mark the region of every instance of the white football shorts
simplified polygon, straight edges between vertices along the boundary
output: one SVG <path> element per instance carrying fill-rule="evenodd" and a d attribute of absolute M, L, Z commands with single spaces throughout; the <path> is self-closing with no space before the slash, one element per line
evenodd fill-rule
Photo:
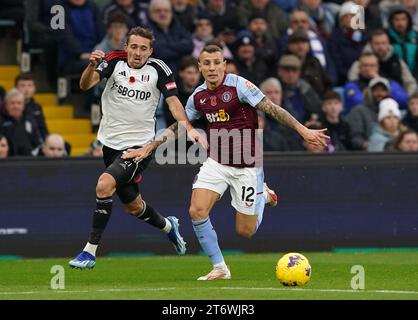
<path fill-rule="evenodd" d="M 248 215 L 257 215 L 263 212 L 265 203 L 263 194 L 264 172 L 262 167 L 240 168 L 223 165 L 208 157 L 201 167 L 199 172 L 196 176 L 193 185 L 193 189 L 199 188 L 211 190 L 219 194 L 221 199 L 223 194 L 229 186 L 232 200 L 231 205 L 239 212 Z"/>

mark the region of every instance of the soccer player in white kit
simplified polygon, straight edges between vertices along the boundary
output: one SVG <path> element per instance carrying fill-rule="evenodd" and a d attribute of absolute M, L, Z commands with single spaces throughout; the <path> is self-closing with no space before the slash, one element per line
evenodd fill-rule
<path fill-rule="evenodd" d="M 236 211 L 236 230 L 239 235 L 248 238 L 253 236 L 262 221 L 264 206 L 278 200 L 271 197 L 275 194 L 264 184 L 264 175 L 262 165 L 257 164 L 256 131 L 258 127 L 257 114 L 258 109 L 268 114 L 279 122 L 290 127 L 299 133 L 304 140 L 313 145 L 326 146 L 329 138 L 325 133 L 326 129 L 312 130 L 305 127 L 284 109 L 270 101 L 255 85 L 242 77 L 231 74 L 225 74 L 226 63 L 221 48 L 215 45 L 209 45 L 202 49 L 199 59 L 199 69 L 206 81 L 196 89 L 189 99 L 186 106 L 186 113 L 190 122 L 201 117 L 208 119 L 207 133 L 210 139 L 209 157 L 203 164 L 194 181 L 189 211 L 196 236 L 203 250 L 211 260 L 213 268 L 209 273 L 197 279 L 200 280 L 231 279 L 231 274 L 219 247 L 217 235 L 211 223 L 209 215 L 214 205 L 229 186 L 232 199 L 231 203 Z M 234 131 L 242 135 L 237 139 L 238 143 L 222 143 L 222 132 L 229 134 Z M 130 158 L 141 159 L 142 155 L 138 149 L 123 155 L 126 159 Z M 246 146 L 249 153 L 255 156 L 253 162 L 245 161 L 245 152 Z M 245 139 L 245 130 L 253 131 L 253 137 Z M 169 129 L 176 131 L 177 124 L 173 124 Z"/>
<path fill-rule="evenodd" d="M 169 67 L 161 60 L 151 58 L 154 37 L 152 31 L 139 27 L 132 29 L 127 36 L 125 49 L 111 52 L 106 56 L 102 51 L 96 50 L 90 55 L 90 63 L 83 73 L 80 80 L 80 87 L 84 90 L 90 89 L 104 79 L 108 79 L 101 100 L 103 114 L 98 133 L 98 139 L 103 145 L 103 157 L 106 168 L 105 172 L 99 177 L 96 188 L 96 209 L 93 215 L 93 224 L 87 244 L 80 254 L 74 259 L 69 262 L 71 267 L 80 269 L 91 268 L 95 266 L 97 247 L 108 222 L 112 211 L 112 195 L 116 192 L 129 214 L 142 220 L 166 233 L 179 255 L 185 254 L 186 244 L 179 232 L 179 226 L 178 219 L 173 216 L 165 218 L 161 215 L 142 199 L 139 191 L 138 184 L 142 178 L 142 173 L 150 162 L 154 149 L 159 145 L 155 143 L 155 112 L 162 94 L 165 98 L 173 117 L 185 124 L 188 135 L 195 143 L 202 137 L 188 122 L 183 106 L 177 97 L 177 89 L 174 77 Z M 132 160 L 122 159 L 122 155 L 128 150 L 140 148 L 144 158 L 140 160 Z"/>

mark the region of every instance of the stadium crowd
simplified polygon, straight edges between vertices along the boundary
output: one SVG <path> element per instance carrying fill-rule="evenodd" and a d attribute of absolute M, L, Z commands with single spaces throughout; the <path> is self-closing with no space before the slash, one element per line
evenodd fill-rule
<path fill-rule="evenodd" d="M 253 82 L 274 102 L 282 106 L 301 122 L 311 128 L 327 128 L 331 139 L 327 148 L 313 149 L 304 144 L 297 134 L 259 112 L 259 126 L 264 129 L 264 151 L 277 151 L 339 152 L 349 150 L 368 151 L 399 151 L 418 152 L 418 0 L 365 0 L 343 1 L 298 0 L 107 0 L 23 0 L 19 1 L 2 1 L 1 18 L 13 19 L 23 31 L 27 25 L 29 46 L 43 48 L 48 78 L 53 87 L 59 75 L 80 75 L 88 63 L 90 52 L 98 48 L 106 53 L 123 48 L 125 36 L 132 26 L 144 26 L 153 30 L 155 37 L 153 57 L 163 60 L 176 74 L 179 98 L 184 105 L 192 92 L 202 81 L 199 75 L 197 57 L 204 44 L 213 43 L 220 45 L 227 60 L 227 72 L 238 74 Z M 35 79 L 29 74 L 21 74 L 15 79 L 16 88 L 6 92 L 0 90 L 0 158 L 12 155 L 34 156 L 47 154 L 47 140 L 53 140 L 61 146 L 62 155 L 69 154 L 69 147 L 55 135 L 50 137 L 42 112 L 42 107 L 32 98 L 36 88 Z M 61 4 L 65 10 L 66 29 L 53 30 L 50 25 L 51 6 Z M 175 121 L 162 103 L 157 110 L 157 129 L 165 128 Z M 87 105 L 100 99 L 100 90 L 92 91 L 85 96 Z"/>

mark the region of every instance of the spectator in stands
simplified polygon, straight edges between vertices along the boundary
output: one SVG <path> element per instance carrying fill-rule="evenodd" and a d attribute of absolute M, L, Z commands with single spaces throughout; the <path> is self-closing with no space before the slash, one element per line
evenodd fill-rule
<path fill-rule="evenodd" d="M 55 134 L 52 134 L 48 135 L 38 153 L 37 156 L 49 158 L 62 158 L 68 156 L 66 149 L 64 138 L 59 134 L 53 133 Z"/>
<path fill-rule="evenodd" d="M 284 35 L 280 39 L 278 45 L 279 55 L 283 54 L 287 48 L 288 37 L 297 30 L 303 30 L 307 33 L 310 43 L 311 50 L 313 55 L 319 60 L 323 68 L 325 68 L 334 84 L 336 80 L 336 74 L 335 65 L 330 56 L 328 49 L 324 40 L 316 33 L 310 29 L 309 20 L 308 14 L 304 11 L 299 9 L 294 9 L 290 15 L 290 20 L 289 27 Z"/>
<path fill-rule="evenodd" d="M 336 84 L 340 86 L 344 85 L 347 80 L 347 74 L 350 67 L 358 58 L 361 54 L 366 43 L 366 39 L 364 30 L 357 29 L 353 29 L 351 22 L 354 16 L 352 13 L 357 7 L 351 0 L 342 4 L 339 14 L 338 26 L 333 31 L 329 42 L 330 54 L 335 63 L 337 72 L 337 80 Z"/>
<path fill-rule="evenodd" d="M 418 133 L 412 130 L 408 129 L 400 133 L 396 139 L 394 143 L 394 150 L 400 151 L 403 152 L 418 152 Z"/>
<path fill-rule="evenodd" d="M 178 92 L 178 97 L 183 106 L 185 106 L 189 97 L 193 92 L 199 84 L 200 80 L 200 74 L 198 64 L 198 60 L 191 56 L 186 56 L 181 59 L 179 75 L 176 79 L 177 86 Z M 164 108 L 164 114 L 166 121 L 167 127 L 176 122 L 169 109 L 167 104 Z"/>
<path fill-rule="evenodd" d="M 213 30 L 212 23 L 210 19 L 208 14 L 202 12 L 197 15 L 196 21 L 196 25 L 195 30 L 192 36 L 192 40 L 194 45 L 193 54 L 192 52 L 193 57 L 198 58 L 202 49 L 208 42 L 215 41 L 215 38 L 213 34 Z M 233 57 L 231 52 L 230 52 L 229 48 L 221 43 L 218 44 L 223 48 L 223 54 L 225 58 L 230 59 Z"/>
<path fill-rule="evenodd" d="M 126 35 L 129 30 L 128 21 L 126 15 L 119 11 L 113 11 L 109 16 L 107 27 L 107 34 L 100 43 L 96 45 L 94 49 L 103 51 L 106 54 L 114 50 L 120 50 L 124 48 L 125 44 L 125 39 Z"/>
<path fill-rule="evenodd" d="M 388 80 L 384 78 L 378 77 L 371 80 L 369 83 L 368 89 L 364 93 L 364 102 L 354 107 L 348 115 L 347 118 L 350 128 L 350 145 L 355 150 L 368 150 L 369 138 L 371 134 L 373 126 L 377 123 L 379 107 L 379 103 L 384 99 L 389 97 L 390 86 Z"/>
<path fill-rule="evenodd" d="M 62 5 L 62 0 L 24 0 L 25 8 L 25 18 L 27 25 L 27 38 L 28 42 L 24 45 L 30 47 L 24 49 L 42 49 L 43 51 L 42 56 L 44 67 L 46 71 L 47 80 L 50 87 L 56 91 L 57 83 L 58 48 L 58 44 L 63 41 L 64 32 L 60 29 L 55 29 L 51 28 L 51 7 L 55 5 Z"/>
<path fill-rule="evenodd" d="M 153 45 L 153 57 L 164 61 L 170 68 L 174 74 L 177 74 L 179 67 L 180 60 L 183 56 L 191 54 L 193 50 L 193 43 L 191 34 L 179 23 L 173 19 L 173 14 L 171 4 L 169 0 L 152 0 L 149 7 L 149 28 L 153 30 L 155 38 L 155 41 Z"/>
<path fill-rule="evenodd" d="M 316 153 L 314 154 L 330 152 L 334 152 L 334 150 L 328 150 L 328 147 L 322 146 L 323 145 L 319 146 L 320 145 L 315 146 L 305 142 L 306 141 L 302 141 L 302 144 L 305 150 L 311 153 Z M 323 128 L 321 124 L 321 123 L 316 120 L 312 120 L 304 124 L 305 126 L 310 129 L 318 130 Z"/>
<path fill-rule="evenodd" d="M 358 80 L 347 82 L 344 86 L 345 113 L 349 113 L 354 106 L 360 103 L 364 100 L 363 92 L 367 87 L 371 79 L 375 78 L 379 76 L 379 64 L 377 56 L 370 52 L 365 52 L 360 56 L 359 63 L 359 76 Z M 393 80 L 388 79 L 390 87 L 390 94 L 399 104 L 402 108 L 406 108 L 408 98 L 408 94 L 404 88 L 400 84 Z"/>
<path fill-rule="evenodd" d="M 283 105 L 299 122 L 304 123 L 313 117 L 318 118 L 321 112 L 321 99 L 308 82 L 300 78 L 302 65 L 299 59 L 294 55 L 283 55 L 280 59 L 278 65 L 278 76 L 283 88 Z"/>
<path fill-rule="evenodd" d="M 129 29 L 136 26 L 144 26 L 147 22 L 148 3 L 143 1 L 129 0 L 112 0 L 102 9 L 102 17 L 101 17 L 103 25 L 105 26 L 109 25 L 109 20 L 110 16 L 113 12 L 118 11 L 123 12 L 127 19 L 128 23 Z"/>
<path fill-rule="evenodd" d="M 323 127 L 328 129 L 327 134 L 330 138 L 328 145 L 328 151 L 342 151 L 350 149 L 350 128 L 348 123 L 342 114 L 343 108 L 341 97 L 339 94 L 333 91 L 330 91 L 325 94 L 323 99 L 322 106 L 323 115 L 320 121 Z"/>
<path fill-rule="evenodd" d="M 255 54 L 258 58 L 263 60 L 266 64 L 272 66 L 277 62 L 278 57 L 278 53 L 277 42 L 271 35 L 268 28 L 268 24 L 265 15 L 256 13 L 250 16 L 249 21 L 248 29 L 255 41 Z"/>
<path fill-rule="evenodd" d="M 413 29 L 413 23 L 411 15 L 405 7 L 401 5 L 397 5 L 390 8 L 389 17 L 389 26 L 387 30 L 394 52 L 405 61 L 414 77 L 417 79 L 418 75 L 418 63 L 416 63 L 418 56 L 418 46 L 417 42 L 418 36 L 418 32 Z"/>
<path fill-rule="evenodd" d="M 273 2 L 287 14 L 290 14 L 299 4 L 299 0 L 273 0 Z"/>
<path fill-rule="evenodd" d="M 38 127 L 42 140 L 44 140 L 48 134 L 48 130 L 43 111 L 41 105 L 34 100 L 34 95 L 36 91 L 36 86 L 34 77 L 28 73 L 18 75 L 15 79 L 15 87 L 21 92 L 22 92 L 25 98 L 25 107 L 24 114 L 28 113 L 32 115 L 35 119 L 37 123 Z"/>
<path fill-rule="evenodd" d="M 252 82 L 258 86 L 269 74 L 269 68 L 267 64 L 262 60 L 255 56 L 255 41 L 249 34 L 245 34 L 237 39 L 235 46 L 236 49 L 234 54 L 235 58 L 234 60 L 237 67 L 241 76 Z"/>
<path fill-rule="evenodd" d="M 89 148 L 89 150 L 84 156 L 94 157 L 101 158 L 103 157 L 103 144 L 98 140 L 94 140 L 91 144 Z"/>
<path fill-rule="evenodd" d="M 235 5 L 229 1 L 223 0 L 206 0 L 206 7 L 201 10 L 208 13 L 213 27 L 213 32 L 216 37 L 227 29 L 233 32 L 237 29 L 237 18 Z"/>
<path fill-rule="evenodd" d="M 388 150 L 390 144 L 400 133 L 403 129 L 401 126 L 401 116 L 398 104 L 396 101 L 391 98 L 386 98 L 379 103 L 378 124 L 373 127 L 372 132 L 369 138 L 368 151 L 372 151 L 379 152 L 383 151 Z"/>
<path fill-rule="evenodd" d="M 266 115 L 260 111 L 258 112 L 259 124 L 259 128 L 264 129 L 263 136 L 263 146 L 265 151 L 302 151 L 303 149 L 302 142 L 300 136 L 288 127 L 281 125 L 275 120 L 268 115 Z M 260 89 L 271 101 L 277 105 L 282 105 L 282 87 L 278 79 L 271 77 L 263 81 L 260 85 Z"/>
<path fill-rule="evenodd" d="M 268 24 L 268 29 L 273 37 L 276 39 L 279 39 L 281 35 L 285 32 L 288 24 L 288 19 L 285 13 L 277 6 L 269 0 L 242 0 L 237 9 L 237 14 L 238 24 L 239 28 L 243 29 L 247 28 L 250 21 L 250 17 L 254 14 L 260 14 L 264 16 Z"/>
<path fill-rule="evenodd" d="M 408 103 L 408 109 L 407 113 L 403 119 L 402 121 L 404 125 L 405 125 L 411 129 L 416 131 L 418 134 L 418 93 L 415 93 L 409 98 Z"/>
<path fill-rule="evenodd" d="M 58 61 L 61 72 L 65 75 L 72 74 L 81 74 L 89 62 L 90 53 L 92 52 L 96 44 L 99 43 L 103 36 L 103 30 L 99 15 L 98 9 L 94 2 L 90 0 L 65 0 L 64 5 L 66 20 L 65 36 L 62 43 L 59 44 L 59 57 Z"/>
<path fill-rule="evenodd" d="M 14 151 L 12 150 L 13 154 L 21 156 L 32 156 L 36 150 L 43 142 L 36 121 L 30 113 L 24 113 L 25 104 L 24 103 L 24 94 L 14 88 L 7 93 L 5 100 L 5 105 L 4 114 L 0 116 L 0 133 L 6 135 L 12 143 Z"/>
<path fill-rule="evenodd" d="M 378 5 L 381 12 L 382 27 L 385 29 L 389 26 L 388 19 L 389 12 L 391 7 L 392 7 L 395 5 L 399 4 L 399 0 L 383 0 L 379 1 Z"/>
<path fill-rule="evenodd" d="M 301 77 L 309 83 L 316 92 L 321 98 L 324 96 L 325 92 L 329 91 L 332 87 L 332 82 L 330 78 L 325 71 L 316 57 L 314 57 L 311 51 L 309 39 L 306 32 L 303 30 L 297 30 L 289 36 L 288 43 L 288 53 L 296 55 L 302 62 Z"/>
<path fill-rule="evenodd" d="M 195 24 L 195 19 L 197 14 L 197 10 L 196 7 L 191 5 L 188 0 L 171 0 L 173 11 L 174 16 L 183 27 L 187 30 L 191 32 L 194 30 Z"/>
<path fill-rule="evenodd" d="M 400 3 L 405 6 L 409 13 L 412 18 L 414 29 L 417 29 L 418 27 L 418 0 L 401 0 Z"/>
<path fill-rule="evenodd" d="M 309 23 L 313 31 L 314 31 L 322 37 L 327 40 L 331 38 L 332 31 L 336 25 L 335 17 L 333 12 L 327 5 L 322 3 L 322 0 L 301 0 L 301 4 L 299 8 L 307 12 L 310 19 Z"/>
<path fill-rule="evenodd" d="M 11 153 L 12 151 L 12 147 L 11 147 L 8 139 L 5 135 L 0 133 L 0 159 L 4 159 L 9 157 L 13 155 Z"/>
<path fill-rule="evenodd" d="M 239 75 L 239 71 L 237 67 L 237 66 L 234 61 L 230 59 L 226 59 L 226 68 L 225 72 L 226 74 L 230 73 L 234 74 Z"/>
<path fill-rule="evenodd" d="M 379 71 L 380 75 L 388 79 L 394 80 L 401 84 L 404 89 L 411 95 L 418 90 L 417 82 L 411 73 L 406 63 L 399 57 L 395 54 L 393 48 L 390 43 L 389 38 L 385 31 L 381 30 L 376 30 L 371 34 L 370 46 L 366 46 L 364 50 L 373 52 L 379 58 Z M 348 78 L 352 81 L 358 79 L 359 72 L 358 67 L 358 61 L 354 62 L 349 71 Z"/>

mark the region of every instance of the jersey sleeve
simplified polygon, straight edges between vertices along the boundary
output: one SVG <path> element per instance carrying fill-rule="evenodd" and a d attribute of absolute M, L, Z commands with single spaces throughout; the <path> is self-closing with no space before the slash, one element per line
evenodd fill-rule
<path fill-rule="evenodd" d="M 239 76 L 237 78 L 237 84 L 236 86 L 239 100 L 244 103 L 246 103 L 254 107 L 262 100 L 265 96 L 258 87 L 248 80 Z"/>
<path fill-rule="evenodd" d="M 201 117 L 201 113 L 195 108 L 194 99 L 194 94 L 192 94 L 188 99 L 185 109 L 186 115 L 189 121 L 191 122 L 200 118 Z"/>
<path fill-rule="evenodd" d="M 157 86 L 165 98 L 178 95 L 178 91 L 174 76 L 170 68 L 161 60 L 157 59 L 153 59 L 151 63 L 155 68 L 157 70 L 158 76 Z"/>
<path fill-rule="evenodd" d="M 101 81 L 104 78 L 109 78 L 113 72 L 118 61 L 127 59 L 127 53 L 123 50 L 114 50 L 116 51 L 112 51 L 105 56 L 101 62 L 97 67 L 95 70 L 99 73 Z"/>

